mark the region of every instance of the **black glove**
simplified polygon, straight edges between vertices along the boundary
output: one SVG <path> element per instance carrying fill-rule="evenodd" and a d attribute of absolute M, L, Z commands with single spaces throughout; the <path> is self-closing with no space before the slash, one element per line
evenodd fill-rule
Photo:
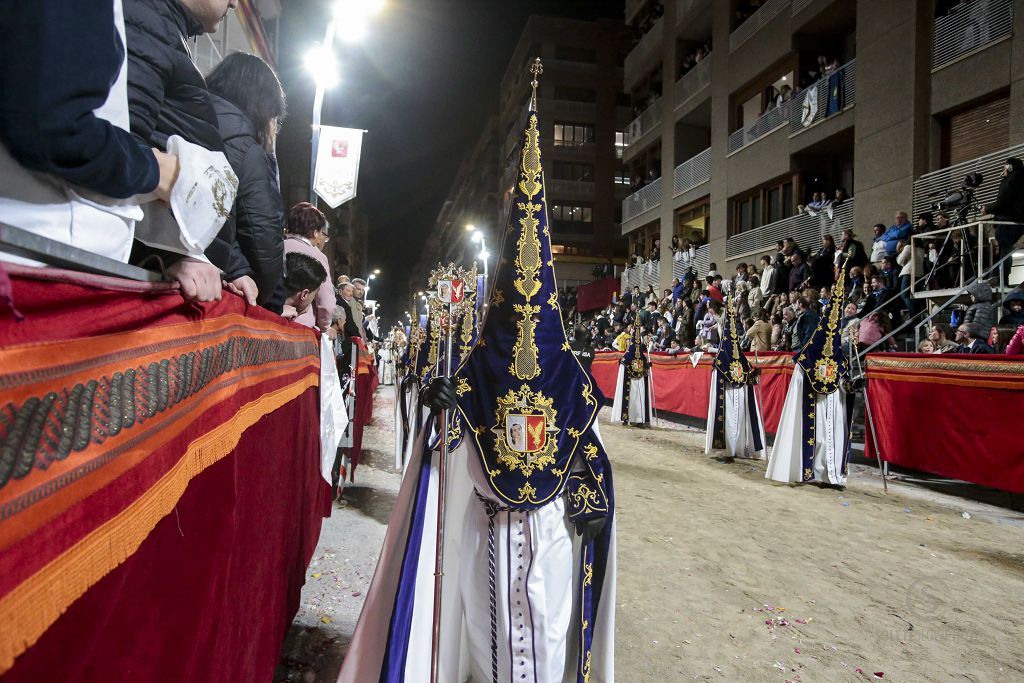
<path fill-rule="evenodd" d="M 456 403 L 456 397 L 455 388 L 453 382 L 448 378 L 439 377 L 432 380 L 423 393 L 423 401 L 424 405 L 428 406 L 432 415 L 436 415 L 443 410 L 447 410 L 455 407 Z"/>
<path fill-rule="evenodd" d="M 582 536 L 583 543 L 586 544 L 600 536 L 606 524 L 606 518 L 604 517 L 589 519 L 580 519 L 575 521 L 576 534 Z"/>

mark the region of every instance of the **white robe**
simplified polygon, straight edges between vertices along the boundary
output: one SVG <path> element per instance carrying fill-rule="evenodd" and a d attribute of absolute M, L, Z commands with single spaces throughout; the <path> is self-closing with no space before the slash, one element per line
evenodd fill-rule
<path fill-rule="evenodd" d="M 836 485 L 845 486 L 847 478 L 843 468 L 848 431 L 846 420 L 846 392 L 841 388 L 831 394 L 816 394 L 815 409 L 816 421 L 813 469 L 814 481 Z M 795 366 L 765 476 L 778 482 L 803 482 L 802 452 L 803 434 L 802 423 L 804 370 Z"/>
<path fill-rule="evenodd" d="M 648 372 L 646 385 L 638 381 L 630 382 L 630 388 L 628 418 L 630 424 L 651 424 L 652 406 L 651 388 L 652 384 L 650 372 Z M 620 364 L 618 371 L 615 396 L 613 401 L 612 414 L 612 423 L 621 422 L 621 416 L 625 382 L 625 366 Z"/>
<path fill-rule="evenodd" d="M 494 518 L 499 681 L 510 683 L 572 683 L 576 680 L 577 632 L 579 579 L 577 569 L 580 544 L 565 515 L 562 497 L 533 513 L 499 512 Z M 489 683 L 491 679 L 490 595 L 488 577 L 488 517 L 473 488 L 488 493 L 473 446 L 465 442 L 451 454 L 447 501 L 441 632 L 440 681 Z M 419 476 L 405 476 L 389 525 L 382 552 L 338 681 L 345 683 L 362 683 L 379 679 Z M 404 683 L 428 683 L 430 675 L 435 550 L 438 452 L 433 453 L 425 512 Z M 609 561 L 592 646 L 591 683 L 611 683 L 614 679 L 615 535 L 613 526 Z M 409 471 L 417 472 L 422 462 L 421 435 Z"/>
<path fill-rule="evenodd" d="M 748 386 L 735 386 L 725 383 L 725 409 L 724 431 L 726 451 L 733 457 L 764 459 L 766 451 L 765 431 L 756 391 L 752 403 L 748 399 Z M 713 369 L 710 390 L 705 453 L 710 453 L 713 449 L 714 424 L 716 419 L 717 401 L 716 392 L 718 384 L 718 371 Z M 759 440 L 763 447 L 759 450 L 755 450 L 755 433 L 751 426 L 750 410 L 755 411 L 759 436 Z"/>

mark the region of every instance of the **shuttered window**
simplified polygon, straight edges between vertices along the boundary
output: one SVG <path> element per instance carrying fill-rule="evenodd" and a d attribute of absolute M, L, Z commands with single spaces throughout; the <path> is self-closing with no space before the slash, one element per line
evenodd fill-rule
<path fill-rule="evenodd" d="M 949 116 L 948 159 L 946 165 L 952 165 L 967 161 L 1006 148 L 1009 144 L 1009 124 L 1010 106 L 1009 97 L 1006 96 Z"/>

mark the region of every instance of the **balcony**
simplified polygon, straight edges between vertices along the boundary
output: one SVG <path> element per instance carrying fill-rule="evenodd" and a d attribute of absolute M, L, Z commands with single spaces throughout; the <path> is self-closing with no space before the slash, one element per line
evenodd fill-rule
<path fill-rule="evenodd" d="M 653 286 L 656 290 L 660 289 L 661 262 L 647 260 L 625 269 L 621 276 L 621 283 L 622 291 L 630 290 L 635 286 L 639 286 L 643 291 L 648 285 Z M 682 279 L 688 271 L 693 270 L 700 278 L 708 274 L 710 263 L 710 245 L 703 245 L 691 253 L 681 251 L 674 253 L 671 262 L 672 276 Z"/>
<path fill-rule="evenodd" d="M 945 66 L 1012 35 L 1013 31 L 1013 10 L 1014 0 L 988 0 L 984 2 L 973 2 L 963 6 L 947 15 L 935 19 L 932 70 L 937 70 Z"/>
<path fill-rule="evenodd" d="M 660 206 L 662 193 L 661 189 L 662 179 L 658 178 L 626 197 L 622 204 L 622 218 L 624 223 L 648 211 Z"/>
<path fill-rule="evenodd" d="M 812 4 L 816 0 L 792 0 L 792 10 L 791 14 L 795 16 L 800 12 L 805 9 Z"/>
<path fill-rule="evenodd" d="M 856 98 L 856 60 L 851 60 L 831 75 L 812 84 L 796 95 L 794 99 L 798 104 L 790 107 L 790 134 L 795 135 L 854 105 Z M 835 97 L 831 96 L 833 87 L 838 88 Z"/>
<path fill-rule="evenodd" d="M 637 44 L 627 56 L 624 63 L 625 82 L 628 89 L 646 70 L 648 66 L 660 56 L 661 52 L 664 29 L 664 17 L 657 20 L 649 31 L 643 35 Z"/>
<path fill-rule="evenodd" d="M 822 235 L 829 234 L 839 243 L 841 230 L 848 228 L 853 228 L 854 200 L 850 199 L 832 210 L 825 210 L 816 215 L 802 214 L 764 225 L 729 237 L 726 242 L 726 259 L 730 260 L 759 254 L 775 250 L 777 241 L 789 237 L 794 238 L 800 247 L 808 251 L 817 249 L 820 245 Z"/>
<path fill-rule="evenodd" d="M 727 144 L 727 154 L 732 154 L 775 131 L 790 125 L 791 110 L 795 108 L 799 109 L 800 99 L 792 99 L 768 111 L 752 123 L 736 131 L 729 136 Z"/>
<path fill-rule="evenodd" d="M 624 136 L 624 143 L 627 148 L 633 145 L 644 136 L 654 130 L 660 125 L 662 118 L 660 97 L 654 100 L 644 111 L 627 126 Z"/>
<path fill-rule="evenodd" d="M 563 197 L 567 198 L 586 197 L 593 197 L 595 192 L 595 185 L 594 181 L 575 180 L 551 179 L 546 181 L 548 195 L 551 197 Z"/>
<path fill-rule="evenodd" d="M 710 180 L 711 176 L 711 152 L 710 148 L 679 164 L 674 170 L 673 177 L 673 197 L 678 196 Z"/>
<path fill-rule="evenodd" d="M 678 80 L 675 87 L 675 108 L 679 108 L 709 85 L 711 78 L 711 55 L 709 54 Z"/>
<path fill-rule="evenodd" d="M 1024 157 L 1024 144 L 1018 145 L 932 172 L 923 175 L 913 183 L 913 215 L 928 210 L 949 191 L 959 189 L 962 181 L 967 174 L 977 172 L 983 175 L 984 181 L 975 192 L 975 202 L 981 205 L 995 202 L 1003 166 L 1006 157 Z"/>
<path fill-rule="evenodd" d="M 730 52 L 734 51 L 741 45 L 751 38 L 756 33 L 790 5 L 790 0 L 768 0 L 763 5 L 738 27 L 730 33 L 729 46 Z"/>

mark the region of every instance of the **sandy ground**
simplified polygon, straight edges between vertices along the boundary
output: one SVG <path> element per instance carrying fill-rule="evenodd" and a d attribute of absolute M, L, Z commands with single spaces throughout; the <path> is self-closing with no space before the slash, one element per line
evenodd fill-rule
<path fill-rule="evenodd" d="M 614 463 L 618 506 L 619 564 L 616 654 L 618 681 L 877 681 L 876 672 L 893 681 L 1024 681 L 1024 515 L 895 481 L 884 495 L 876 471 L 857 466 L 846 491 L 774 484 L 763 479 L 763 464 L 704 456 L 702 433 L 677 428 L 627 429 L 602 422 L 602 434 Z M 378 395 L 380 419 L 366 434 L 371 458 L 359 471 L 359 485 L 346 493 L 347 502 L 326 523 L 303 596 L 303 605 L 286 642 L 277 681 L 334 681 L 369 581 L 399 481 L 392 467 L 389 387 Z"/>

